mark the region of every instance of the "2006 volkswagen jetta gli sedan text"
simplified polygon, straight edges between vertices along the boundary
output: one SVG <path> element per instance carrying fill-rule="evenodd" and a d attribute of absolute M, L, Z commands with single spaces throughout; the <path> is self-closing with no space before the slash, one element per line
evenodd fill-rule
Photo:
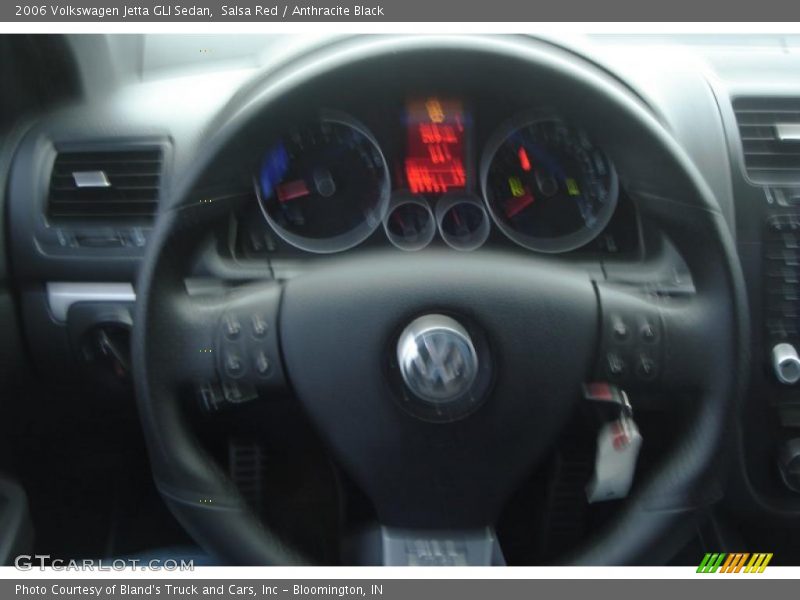
<path fill-rule="evenodd" d="M 792 540 L 800 522 L 800 357 L 800 96 L 797 39 L 783 36 L 587 36 L 568 40 L 519 36 L 341 36 L 2 35 L 2 258 L 0 280 L 2 411 L 0 509 L 2 561 L 36 553 L 52 560 L 142 558 L 224 564 L 468 565 L 605 564 L 698 564 L 705 552 L 769 552 L 774 564 L 798 564 L 800 553 Z"/>

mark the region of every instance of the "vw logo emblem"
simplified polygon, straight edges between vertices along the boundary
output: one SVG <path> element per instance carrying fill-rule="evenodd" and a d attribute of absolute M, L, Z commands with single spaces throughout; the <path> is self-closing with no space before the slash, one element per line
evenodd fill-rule
<path fill-rule="evenodd" d="M 398 340 L 397 357 L 403 380 L 410 391 L 422 400 L 437 404 L 448 402 L 463 396 L 471 390 L 478 373 L 478 359 L 476 351 L 468 332 L 456 321 L 450 317 L 438 314 L 431 314 L 416 319 L 402 332 Z"/>

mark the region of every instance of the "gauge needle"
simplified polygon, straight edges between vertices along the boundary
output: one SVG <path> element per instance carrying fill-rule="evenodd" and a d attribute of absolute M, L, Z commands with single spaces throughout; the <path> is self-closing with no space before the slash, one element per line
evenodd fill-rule
<path fill-rule="evenodd" d="M 407 233 L 407 228 L 405 223 L 398 211 L 393 212 L 393 218 L 395 221 L 400 227 L 403 233 Z"/>
<path fill-rule="evenodd" d="M 311 194 L 304 180 L 295 180 L 278 185 L 276 192 L 278 200 L 283 203 L 294 199 L 306 196 Z"/>
<path fill-rule="evenodd" d="M 505 205 L 505 212 L 507 217 L 509 218 L 513 217 L 533 203 L 535 199 L 532 194 L 528 193 L 525 195 L 509 199 Z"/>

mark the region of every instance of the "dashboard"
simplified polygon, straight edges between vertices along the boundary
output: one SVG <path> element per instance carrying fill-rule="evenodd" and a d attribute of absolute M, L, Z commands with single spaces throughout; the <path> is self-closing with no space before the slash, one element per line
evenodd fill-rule
<path fill-rule="evenodd" d="M 576 262 L 614 282 L 656 281 L 658 289 L 685 290 L 692 280 L 666 236 L 640 215 L 629 189 L 628 173 L 618 169 L 614 148 L 595 144 L 593 109 L 553 100 L 569 94 L 541 86 L 535 94 L 519 94 L 513 63 L 490 69 L 454 52 L 429 61 L 423 56 L 399 69 L 369 62 L 335 81 L 321 74 L 302 95 L 281 101 L 250 130 L 239 132 L 217 164 L 201 166 L 208 174 L 195 196 L 200 203 L 235 197 L 236 207 L 198 259 L 194 280 L 209 282 L 221 273 L 244 281 L 267 275 L 282 279 L 336 256 L 376 250 L 425 256 L 428 251 L 475 253 L 500 251 L 538 259 Z M 180 173 L 193 168 L 198 148 L 223 124 L 218 116 L 228 110 L 248 110 L 239 100 L 277 66 L 162 75 L 126 82 L 111 93 L 97 93 L 28 124 L 15 156 L 7 197 L 11 256 L 27 340 L 35 363 L 61 381 L 82 378 L 85 361 L 98 357 L 97 332 L 112 340 L 130 330 L 137 272 L 158 213 L 168 210 Z M 746 514 L 763 514 L 778 522 L 800 516 L 798 493 L 782 481 L 777 464 L 800 427 L 800 387 L 776 380 L 770 352 L 777 343 L 800 344 L 796 306 L 800 168 L 789 162 L 773 173 L 749 169 L 781 147 L 763 139 L 775 114 L 800 123 L 800 87 L 796 83 L 797 55 L 775 45 L 744 61 L 740 49 L 698 41 L 601 36 L 589 40 L 549 41 L 602 66 L 668 129 L 702 174 L 734 236 L 747 283 L 754 337 L 751 384 L 738 436 L 739 468 L 733 486 L 734 503 Z M 106 186 L 80 185 L 75 174 L 106 173 L 123 195 L 109 198 Z M 331 40 L 304 45 L 285 62 L 302 69 L 304 54 L 341 41 Z M 75 41 L 75 53 L 91 63 L 82 41 Z M 91 215 L 86 206 L 118 207 Z M 642 171 L 660 169 L 644 157 Z M 54 192 L 56 178 L 69 189 Z M 150 189 L 146 198 L 131 190 Z"/>

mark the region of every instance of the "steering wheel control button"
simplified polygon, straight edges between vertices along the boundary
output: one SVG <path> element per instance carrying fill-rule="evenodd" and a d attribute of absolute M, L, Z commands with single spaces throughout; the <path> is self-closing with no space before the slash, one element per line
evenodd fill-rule
<path fill-rule="evenodd" d="M 654 360 L 648 354 L 640 354 L 637 361 L 636 368 L 636 374 L 638 378 L 644 381 L 651 381 L 657 376 L 657 366 Z"/>
<path fill-rule="evenodd" d="M 627 368 L 625 362 L 621 356 L 615 353 L 609 353 L 607 356 L 607 369 L 609 376 L 613 379 L 621 379 L 627 374 Z"/>
<path fill-rule="evenodd" d="M 269 327 L 267 321 L 263 319 L 260 315 L 253 315 L 251 320 L 252 334 L 256 339 L 263 339 L 267 334 Z"/>
<path fill-rule="evenodd" d="M 640 339 L 645 343 L 651 344 L 656 342 L 658 337 L 656 330 L 652 323 L 648 322 L 644 322 L 639 329 Z"/>
<path fill-rule="evenodd" d="M 403 380 L 408 389 L 418 398 L 434 404 L 450 402 L 466 394 L 471 388 L 477 376 L 479 364 L 476 350 L 466 329 L 451 317 L 438 314 L 431 314 L 416 319 L 400 334 L 397 347 L 397 358 Z"/>
<path fill-rule="evenodd" d="M 622 318 L 616 316 L 611 318 L 611 323 L 612 331 L 614 339 L 620 342 L 626 341 L 629 337 L 629 331 L 628 327 Z"/>
<path fill-rule="evenodd" d="M 230 377 L 237 379 L 244 375 L 245 369 L 242 358 L 235 352 L 227 351 L 224 360 L 225 373 Z"/>
<path fill-rule="evenodd" d="M 241 325 L 239 321 L 236 317 L 231 315 L 227 315 L 224 319 L 224 331 L 225 337 L 229 340 L 237 340 L 241 332 Z"/>
<path fill-rule="evenodd" d="M 249 400 L 251 395 L 263 392 L 265 396 L 272 392 L 284 390 L 285 382 L 277 334 L 277 315 L 282 289 L 276 285 L 262 285 L 248 290 L 243 293 L 234 292 L 218 324 L 215 349 L 216 361 L 216 374 L 223 388 L 228 385 L 230 394 L 235 394 L 234 383 Z"/>
<path fill-rule="evenodd" d="M 258 374 L 263 377 L 268 376 L 271 370 L 271 363 L 265 353 L 262 351 L 257 353 L 254 362 L 255 369 Z"/>
<path fill-rule="evenodd" d="M 663 322 L 659 307 L 646 298 L 647 290 L 632 290 L 611 285 L 600 285 L 597 289 L 600 296 L 600 304 L 603 310 L 601 340 L 595 372 L 597 379 L 606 379 L 619 385 L 632 386 L 648 386 L 653 384 L 664 370 L 663 363 L 665 359 L 662 343 L 664 339 Z"/>
<path fill-rule="evenodd" d="M 772 350 L 772 364 L 775 375 L 779 382 L 786 385 L 793 385 L 800 381 L 800 359 L 794 346 L 788 343 L 781 343 L 774 346 Z"/>

